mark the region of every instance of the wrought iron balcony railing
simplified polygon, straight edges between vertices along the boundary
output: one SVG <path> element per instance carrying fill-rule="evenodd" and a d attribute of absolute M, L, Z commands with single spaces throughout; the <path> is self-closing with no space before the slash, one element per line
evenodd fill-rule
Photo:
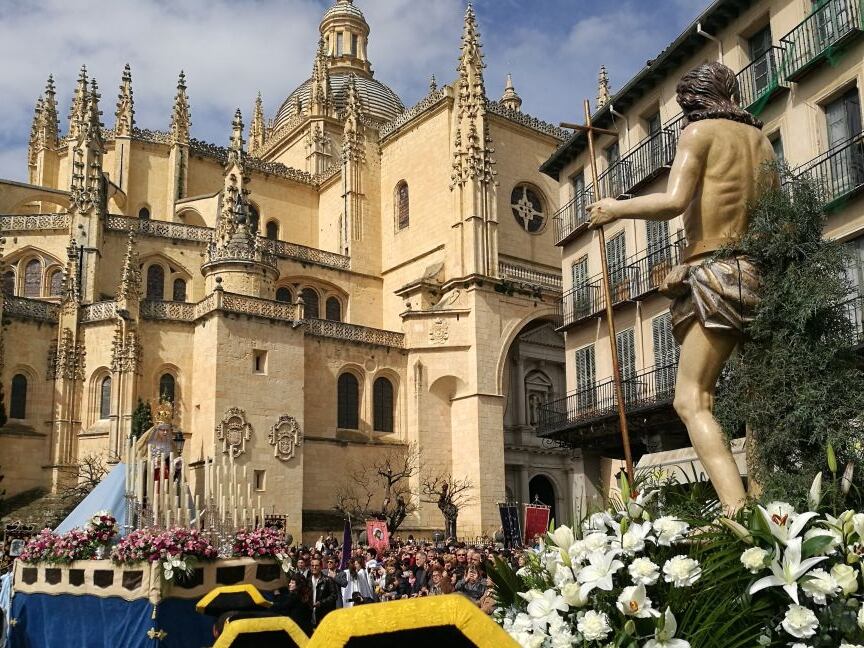
<path fill-rule="evenodd" d="M 820 61 L 830 57 L 848 40 L 862 33 L 862 8 L 859 0 L 825 0 L 820 3 L 815 3 L 812 13 L 780 40 L 784 47 L 783 70 L 787 81 L 797 81 L 813 68 Z"/>
<path fill-rule="evenodd" d="M 556 245 L 561 245 L 580 228 L 586 224 L 588 219 L 588 215 L 586 207 L 593 202 L 593 187 L 589 185 L 561 208 L 554 216 L 555 232 Z"/>
<path fill-rule="evenodd" d="M 782 47 L 772 46 L 765 53 L 749 64 L 737 74 L 740 96 L 740 103 L 743 108 L 750 111 L 766 102 L 780 89 L 786 87 L 782 71 L 782 63 L 784 51 Z"/>
<path fill-rule="evenodd" d="M 622 266 L 610 266 L 610 281 L 613 306 L 623 302 L 641 299 L 659 288 L 671 269 L 680 262 L 684 243 L 683 237 L 677 235 L 670 237 L 660 245 L 653 246 L 629 258 Z M 561 327 L 566 328 L 605 310 L 605 300 L 602 288 L 602 275 L 597 275 L 574 287 L 561 297 Z"/>
<path fill-rule="evenodd" d="M 561 432 L 583 426 L 602 419 L 615 416 L 617 412 L 617 401 L 615 397 L 614 382 L 609 378 L 584 389 L 575 390 L 562 398 L 548 402 L 540 407 L 540 414 L 537 432 L 539 437 L 549 437 Z M 622 383 L 625 411 L 632 412 L 658 407 L 672 402 L 677 370 L 677 363 L 653 367 L 623 377 Z"/>
<path fill-rule="evenodd" d="M 864 131 L 840 142 L 824 153 L 794 170 L 797 177 L 805 176 L 817 183 L 822 190 L 825 200 L 829 207 L 841 200 L 848 197 L 864 189 Z"/>
<path fill-rule="evenodd" d="M 633 193 L 656 177 L 673 162 L 684 121 L 682 114 L 663 126 L 660 130 L 644 139 L 626 154 L 602 173 L 598 179 L 604 196 L 615 197 Z"/>
<path fill-rule="evenodd" d="M 853 329 L 853 339 L 856 347 L 864 344 L 864 295 L 857 295 L 846 301 L 840 306 L 852 325 Z"/>

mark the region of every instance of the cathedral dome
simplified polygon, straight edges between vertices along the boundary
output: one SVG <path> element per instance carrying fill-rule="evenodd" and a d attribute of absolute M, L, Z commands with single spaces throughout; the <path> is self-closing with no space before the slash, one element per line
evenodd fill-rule
<path fill-rule="evenodd" d="M 389 87 L 373 78 L 358 76 L 354 79 L 364 114 L 378 122 L 388 122 L 404 112 L 405 108 L 399 96 Z M 297 112 L 298 99 L 303 110 L 309 106 L 311 79 L 309 79 L 290 94 L 280 108 L 273 122 L 273 128 L 277 129 L 289 121 Z M 335 108 L 342 111 L 345 107 L 347 98 L 347 89 L 351 73 L 334 71 L 329 75 Z"/>
<path fill-rule="evenodd" d="M 337 3 L 328 8 L 323 17 L 323 20 L 336 17 L 347 17 L 358 18 L 365 21 L 365 17 L 360 9 L 354 5 L 352 0 L 337 0 Z"/>

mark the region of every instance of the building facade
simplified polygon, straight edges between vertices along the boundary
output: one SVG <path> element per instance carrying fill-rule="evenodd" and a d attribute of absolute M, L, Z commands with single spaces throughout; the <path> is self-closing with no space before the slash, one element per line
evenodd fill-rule
<path fill-rule="evenodd" d="M 816 179 L 828 196 L 830 213 L 824 235 L 849 244 L 857 260 L 849 273 L 858 290 L 844 306 L 862 334 L 861 262 L 864 257 L 864 136 L 862 132 L 861 96 L 864 85 L 864 18 L 861 4 L 854 0 L 716 0 L 679 37 L 613 95 L 603 68 L 593 124 L 619 133 L 599 136 L 595 143 L 599 188 L 592 187 L 584 134 L 575 132 L 544 164 L 541 170 L 558 181 L 561 208 L 555 217 L 557 243 L 563 250 L 564 294 L 561 301 L 562 327 L 566 340 L 567 395 L 542 407 L 539 436 L 557 444 L 582 450 L 587 482 L 598 494 L 607 482 L 600 457 L 623 458 L 613 391 L 610 342 L 606 327 L 597 234 L 587 229 L 586 205 L 601 197 L 626 198 L 664 190 L 683 122 L 674 88 L 684 72 L 715 59 L 737 71 L 741 105 L 760 117 L 778 158 L 786 161 L 796 174 Z M 682 222 L 679 216 L 667 222 L 624 220 L 605 226 L 606 245 L 625 403 L 635 457 L 665 452 L 672 461 L 696 456 L 691 452 L 670 453 L 690 445 L 685 430 L 672 408 L 678 352 L 671 330 L 667 299 L 657 291 L 669 270 L 680 261 L 684 244 Z"/>
<path fill-rule="evenodd" d="M 61 134 L 53 79 L 38 101 L 30 139 L 28 183 L 0 182 L 0 229 L 3 233 L 2 376 L 8 421 L 0 430 L 0 454 L 9 494 L 37 487 L 58 489 L 70 467 L 89 454 L 123 460 L 136 403 L 166 397 L 174 403 L 174 422 L 185 438 L 183 455 L 196 472 L 205 458 L 230 453 L 247 472 L 267 511 L 287 515 L 293 534 L 314 532 L 313 515 L 332 510 L 343 476 L 385 450 L 418 444 L 424 464 L 474 483 L 472 502 L 460 513 L 460 535 L 493 532 L 499 525 L 497 503 L 508 497 L 525 501 L 535 495 L 569 511 L 580 488 L 570 452 L 548 447 L 532 433 L 541 403 L 564 392 L 563 337 L 555 329 L 561 290 L 560 257 L 551 215 L 559 209 L 557 182 L 537 170 L 570 133 L 526 115 L 510 79 L 500 100 L 488 99 L 476 16 L 468 7 L 455 81 L 439 88 L 434 82 L 420 103 L 406 110 L 397 94 L 374 76 L 368 54 L 370 27 L 352 0 L 338 0 L 324 14 L 310 78 L 283 101 L 269 120 L 259 95 L 247 130 L 238 109 L 226 148 L 192 138 L 190 96 L 181 72 L 168 131 L 141 129 L 135 122 L 131 69 L 123 72 L 112 129 L 100 123 L 100 92 L 82 68 L 65 134 Z M 436 505 L 422 504 L 403 527 L 431 531 L 443 526 Z"/>

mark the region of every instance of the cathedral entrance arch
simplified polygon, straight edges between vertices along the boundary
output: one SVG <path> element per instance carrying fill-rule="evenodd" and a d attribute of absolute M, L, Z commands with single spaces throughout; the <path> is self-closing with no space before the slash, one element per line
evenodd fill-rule
<path fill-rule="evenodd" d="M 554 484 L 549 478 L 541 474 L 533 477 L 529 483 L 530 503 L 540 503 L 550 507 L 550 520 L 558 520 L 556 513 L 556 496 Z"/>

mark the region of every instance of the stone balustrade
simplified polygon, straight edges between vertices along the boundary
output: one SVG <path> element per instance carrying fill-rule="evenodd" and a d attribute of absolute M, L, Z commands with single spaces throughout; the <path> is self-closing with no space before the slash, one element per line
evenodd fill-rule
<path fill-rule="evenodd" d="M 51 230 L 68 230 L 72 219 L 68 213 L 49 213 L 47 214 L 7 215 L 0 216 L 0 231 L 5 232 Z"/>

